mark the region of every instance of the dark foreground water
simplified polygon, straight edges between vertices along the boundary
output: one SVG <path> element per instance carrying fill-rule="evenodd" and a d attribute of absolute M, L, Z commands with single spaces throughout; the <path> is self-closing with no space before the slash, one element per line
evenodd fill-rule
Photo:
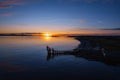
<path fill-rule="evenodd" d="M 57 56 L 48 60 L 47 59 L 47 55 L 46 46 L 48 45 L 58 50 L 67 50 L 75 48 L 80 42 L 76 40 L 71 38 L 59 37 L 53 37 L 55 38 L 49 37 L 0 37 L 0 80 L 43 80 L 86 80 L 120 80 L 120 66 L 116 66 L 108 65 L 104 63 L 97 61 L 91 61 L 81 57 L 77 57 L 70 55 L 65 55 Z"/>

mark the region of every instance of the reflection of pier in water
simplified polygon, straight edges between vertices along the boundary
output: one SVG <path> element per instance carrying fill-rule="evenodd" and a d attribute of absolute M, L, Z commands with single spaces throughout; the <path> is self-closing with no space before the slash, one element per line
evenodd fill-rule
<path fill-rule="evenodd" d="M 94 45 L 92 42 L 92 44 L 88 41 L 82 40 L 80 45 L 76 48 L 72 50 L 65 50 L 67 51 L 63 50 L 65 51 L 57 50 L 56 50 L 47 46 L 47 53 L 48 51 L 47 60 L 48 60 L 52 59 L 57 56 L 64 55 L 72 55 L 76 57 L 80 57 L 79 58 L 81 57 L 86 59 L 89 60 L 97 61 L 112 65 L 120 65 L 120 54 L 119 56 L 115 54 L 113 55 L 114 54 L 105 53 L 104 48 L 100 47 L 100 45 L 95 43 Z"/>

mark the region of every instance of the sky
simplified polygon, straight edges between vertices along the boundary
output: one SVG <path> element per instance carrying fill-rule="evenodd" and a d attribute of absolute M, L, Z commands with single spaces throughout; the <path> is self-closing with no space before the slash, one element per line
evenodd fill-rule
<path fill-rule="evenodd" d="M 32 32 L 43 32 L 62 33 L 68 33 L 90 34 L 100 34 L 104 35 L 105 34 L 116 35 L 120 35 L 120 0 L 0 0 L 0 33 L 13 33 Z"/>

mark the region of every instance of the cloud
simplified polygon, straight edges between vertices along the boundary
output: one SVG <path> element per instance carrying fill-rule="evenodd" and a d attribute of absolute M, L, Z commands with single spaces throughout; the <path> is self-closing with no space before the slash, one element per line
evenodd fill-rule
<path fill-rule="evenodd" d="M 25 2 L 30 3 L 32 3 L 42 1 L 50 1 L 48 0 L 4 0 L 0 1 L 0 8 L 10 8 L 14 6 L 15 5 L 21 5 L 25 3 Z M 83 2 L 87 3 L 98 2 L 110 3 L 118 1 L 116 2 L 120 2 L 119 0 L 54 0 L 57 1 L 64 2 L 62 1 L 69 2 Z"/>
<path fill-rule="evenodd" d="M 107 28 L 105 29 L 101 29 L 104 30 L 120 30 L 120 28 Z"/>
<path fill-rule="evenodd" d="M 13 6 L 7 5 L 0 5 L 0 8 L 11 8 Z"/>
<path fill-rule="evenodd" d="M 108 3 L 117 2 L 115 1 L 119 2 L 119 0 L 65 0 L 63 1 L 67 1 L 78 2 L 88 2 L 86 3 L 98 2 Z"/>
<path fill-rule="evenodd" d="M 5 16 L 6 17 L 14 15 L 11 13 L 3 13 L 5 14 L 0 14 L 0 16 Z"/>
<path fill-rule="evenodd" d="M 1 13 L 0 16 L 8 17 L 12 16 L 16 14 L 16 12 L 9 12 L 7 13 Z"/>
<path fill-rule="evenodd" d="M 83 30 L 81 31 L 86 30 L 95 31 L 93 30 L 102 31 L 119 31 L 120 29 L 120 28 L 97 28 L 89 27 L 85 26 L 87 27 L 83 26 L 85 27 L 79 27 L 71 28 L 71 30 L 76 31 L 80 31 Z"/>
<path fill-rule="evenodd" d="M 0 2 L 0 8 L 10 8 L 15 5 L 22 5 L 24 3 L 22 1 L 18 0 L 4 0 Z"/>
<path fill-rule="evenodd" d="M 72 28 L 68 31 L 71 31 L 75 33 L 75 34 L 86 35 L 120 35 L 120 30 L 119 32 L 120 28 L 106 29 L 93 28 L 87 27 L 78 27 L 74 28 L 76 27 Z"/>
<path fill-rule="evenodd" d="M 23 0 L 3 0 L 1 1 L 0 2 L 0 9 L 8 9 L 14 7 L 15 5 L 18 6 L 24 4 Z M 13 15 L 14 13 L 15 12 L 9 13 L 11 12 L 7 13 L 4 13 L 0 14 L 0 16 L 3 16 L 8 17 Z"/>

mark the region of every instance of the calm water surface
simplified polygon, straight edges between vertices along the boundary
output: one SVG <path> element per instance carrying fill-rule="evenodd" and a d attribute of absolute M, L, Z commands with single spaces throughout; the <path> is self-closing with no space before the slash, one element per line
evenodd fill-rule
<path fill-rule="evenodd" d="M 75 48 L 80 42 L 72 38 L 62 37 L 19 37 L 0 37 L 0 80 L 32 80 L 30 79 L 37 80 L 59 80 L 57 79 L 64 80 L 68 80 L 72 79 L 73 80 L 81 80 L 79 79 L 86 80 L 120 80 L 120 68 L 119 66 L 115 66 L 107 65 L 101 62 L 91 61 L 88 60 L 81 57 L 78 58 L 71 55 L 67 55 L 57 56 L 52 59 L 51 58 L 48 62 L 47 58 L 47 54 L 46 47 L 48 45 L 58 50 L 69 50 Z"/>

